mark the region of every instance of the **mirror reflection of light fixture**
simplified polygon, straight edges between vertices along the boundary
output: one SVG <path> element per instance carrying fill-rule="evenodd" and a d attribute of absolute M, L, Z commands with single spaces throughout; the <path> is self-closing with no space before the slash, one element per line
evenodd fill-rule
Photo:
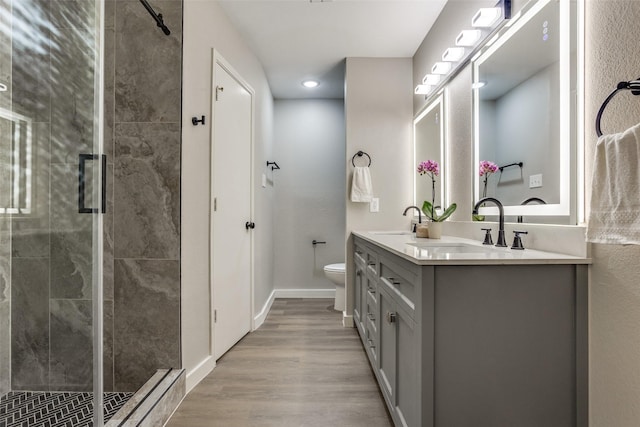
<path fill-rule="evenodd" d="M 474 82 L 471 87 L 473 89 L 479 89 L 485 86 L 486 84 L 486 82 L 484 81 L 477 81 L 479 82 Z"/>
<path fill-rule="evenodd" d="M 469 47 L 474 46 L 481 39 L 482 35 L 482 30 L 463 30 L 456 38 L 455 42 L 456 46 L 460 46 Z"/>
<path fill-rule="evenodd" d="M 451 71 L 452 67 L 452 63 L 450 62 L 436 62 L 433 66 L 431 70 L 433 74 L 445 75 Z"/>
<path fill-rule="evenodd" d="M 440 75 L 432 74 L 428 74 L 423 77 L 422 83 L 425 85 L 433 85 L 431 86 L 438 84 L 440 81 L 441 77 Z"/>
<path fill-rule="evenodd" d="M 314 88 L 318 86 L 319 86 L 319 82 L 314 80 L 306 80 L 302 82 L 302 85 L 306 87 L 307 88 Z"/>
<path fill-rule="evenodd" d="M 453 48 L 449 48 L 443 53 L 442 58 L 443 61 L 452 62 L 457 62 L 463 58 L 465 53 L 465 51 L 464 47 L 455 47 Z"/>
<path fill-rule="evenodd" d="M 415 92 L 415 94 L 425 95 L 429 93 L 431 89 L 431 86 L 429 85 L 424 84 L 420 85 L 417 85 L 414 92 Z"/>

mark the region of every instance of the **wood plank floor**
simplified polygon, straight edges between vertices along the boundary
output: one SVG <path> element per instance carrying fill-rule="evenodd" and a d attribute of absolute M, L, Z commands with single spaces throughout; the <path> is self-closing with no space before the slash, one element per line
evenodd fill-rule
<path fill-rule="evenodd" d="M 355 328 L 342 328 L 340 313 L 333 310 L 333 299 L 276 299 L 265 323 L 256 331 L 244 337 L 239 343 L 220 359 L 214 371 L 189 393 L 167 425 L 171 427 L 216 427 L 270 426 L 289 427 L 335 426 L 346 427 L 388 427 L 393 426 Z"/>

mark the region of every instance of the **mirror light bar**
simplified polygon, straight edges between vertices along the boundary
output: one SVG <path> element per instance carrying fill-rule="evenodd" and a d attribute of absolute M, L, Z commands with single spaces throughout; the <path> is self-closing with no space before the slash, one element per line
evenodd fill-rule
<path fill-rule="evenodd" d="M 456 37 L 455 44 L 458 46 L 468 46 L 466 47 L 474 46 L 481 39 L 482 35 L 482 30 L 464 30 Z"/>
<path fill-rule="evenodd" d="M 450 72 L 452 67 L 452 63 L 450 62 L 437 62 L 433 65 L 432 70 L 431 70 L 433 74 L 445 75 Z"/>
<path fill-rule="evenodd" d="M 423 85 L 435 85 L 439 83 L 441 78 L 440 75 L 432 74 L 426 74 L 422 80 Z"/>
<path fill-rule="evenodd" d="M 484 28 L 492 27 L 501 16 L 502 14 L 502 9 L 498 7 L 492 8 L 483 8 L 479 9 L 472 19 L 471 23 L 473 27 L 477 27 Z"/>
<path fill-rule="evenodd" d="M 465 53 L 465 49 L 462 47 L 456 47 L 454 48 L 449 48 L 443 53 L 442 58 L 443 61 L 453 62 L 457 62 L 463 58 Z"/>
<path fill-rule="evenodd" d="M 417 85 L 414 92 L 418 95 L 425 95 L 429 93 L 431 89 L 431 86 L 429 85 L 423 84 L 421 85 Z"/>

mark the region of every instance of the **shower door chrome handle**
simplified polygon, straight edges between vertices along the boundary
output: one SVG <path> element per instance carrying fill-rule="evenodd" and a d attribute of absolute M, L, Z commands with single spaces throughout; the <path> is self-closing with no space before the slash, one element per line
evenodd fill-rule
<path fill-rule="evenodd" d="M 96 154 L 79 154 L 78 179 L 78 213 L 98 213 L 100 209 L 87 207 L 85 205 L 85 196 L 86 182 L 85 178 L 86 174 L 86 160 L 97 160 L 100 156 Z M 106 170 L 107 160 L 106 155 L 101 155 L 102 162 L 101 191 L 101 212 L 106 213 L 106 193 L 107 189 L 106 178 Z"/>

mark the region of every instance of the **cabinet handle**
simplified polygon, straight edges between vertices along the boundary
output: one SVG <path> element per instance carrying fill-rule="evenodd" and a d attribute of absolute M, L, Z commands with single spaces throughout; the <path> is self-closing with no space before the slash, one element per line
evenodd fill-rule
<path fill-rule="evenodd" d="M 388 277 L 387 280 L 392 284 L 396 286 L 400 285 L 401 283 L 402 282 L 398 281 L 393 277 Z"/>
<path fill-rule="evenodd" d="M 374 345 L 372 340 L 368 339 L 367 341 L 370 348 L 374 349 L 375 347 L 375 345 Z"/>
<path fill-rule="evenodd" d="M 361 255 L 364 253 L 361 251 L 356 250 L 355 253 L 359 255 Z"/>
<path fill-rule="evenodd" d="M 387 315 L 386 315 L 388 323 L 395 323 L 396 321 L 397 314 L 394 312 L 387 312 Z"/>
<path fill-rule="evenodd" d="M 357 270 L 356 272 L 356 276 L 361 276 L 362 274 L 362 270 Z"/>
<path fill-rule="evenodd" d="M 372 294 L 372 296 L 375 296 L 376 292 L 377 291 L 373 288 L 368 288 L 368 292 Z"/>
<path fill-rule="evenodd" d="M 377 263 L 373 261 L 373 262 L 371 261 L 367 263 L 369 264 L 367 265 L 371 266 L 375 266 L 376 264 Z"/>
<path fill-rule="evenodd" d="M 367 317 L 373 322 L 375 321 L 375 317 L 374 317 L 373 313 L 368 313 Z"/>

